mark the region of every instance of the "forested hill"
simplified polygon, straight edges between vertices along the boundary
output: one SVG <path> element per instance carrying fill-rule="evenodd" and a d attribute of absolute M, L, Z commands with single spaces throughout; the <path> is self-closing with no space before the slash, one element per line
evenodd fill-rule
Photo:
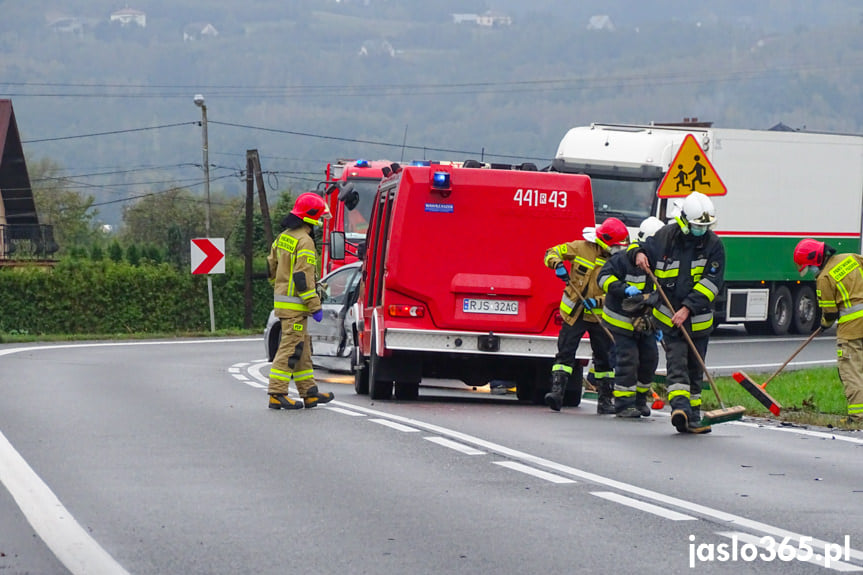
<path fill-rule="evenodd" d="M 179 185 L 201 192 L 201 113 L 191 99 L 198 92 L 207 98 L 212 189 L 241 194 L 246 149 L 259 149 L 272 188 L 313 188 L 327 162 L 339 157 L 480 159 L 548 163 L 567 127 L 593 122 L 677 121 L 694 116 L 722 127 L 767 128 L 781 121 L 792 128 L 863 133 L 863 6 L 857 0 L 752 2 L 518 0 L 257 0 L 249 3 L 224 0 L 1 0 L 0 11 L 0 97 L 12 99 L 28 160 L 50 157 L 83 192 L 97 197 L 103 219 L 116 224 L 129 198 Z"/>

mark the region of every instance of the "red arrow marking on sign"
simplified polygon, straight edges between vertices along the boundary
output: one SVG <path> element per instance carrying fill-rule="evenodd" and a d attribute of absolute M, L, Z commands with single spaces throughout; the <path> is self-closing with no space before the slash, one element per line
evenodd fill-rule
<path fill-rule="evenodd" d="M 214 244 L 207 239 L 192 239 L 191 241 L 205 254 L 205 258 L 197 268 L 191 273 L 196 274 L 207 274 L 220 262 L 224 255 Z"/>

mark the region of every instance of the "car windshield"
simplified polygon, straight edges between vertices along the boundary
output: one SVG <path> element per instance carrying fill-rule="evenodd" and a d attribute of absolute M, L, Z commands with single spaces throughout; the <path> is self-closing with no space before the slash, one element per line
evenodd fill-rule
<path fill-rule="evenodd" d="M 359 201 L 354 210 L 345 210 L 344 217 L 344 228 L 346 233 L 346 237 L 350 239 L 359 239 L 365 237 L 369 219 L 370 219 L 375 196 L 380 180 L 378 179 L 351 179 L 350 180 L 359 196 Z"/>
<path fill-rule="evenodd" d="M 645 218 L 655 213 L 656 192 L 658 184 L 657 180 L 629 179 L 611 178 L 591 175 L 591 182 L 597 222 L 601 222 L 608 217 L 615 217 L 622 220 L 627 226 L 638 227 Z"/>

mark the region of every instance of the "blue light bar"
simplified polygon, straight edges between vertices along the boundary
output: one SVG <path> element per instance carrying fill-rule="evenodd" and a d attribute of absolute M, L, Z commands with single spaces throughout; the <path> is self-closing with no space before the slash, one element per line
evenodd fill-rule
<path fill-rule="evenodd" d="M 450 186 L 450 172 L 435 172 L 433 176 L 433 182 L 432 184 L 434 188 L 443 189 L 448 189 Z"/>
<path fill-rule="evenodd" d="M 365 168 L 370 167 L 370 163 L 366 160 L 364 159 L 358 159 L 355 165 L 356 167 Z"/>
<path fill-rule="evenodd" d="M 428 160 L 413 160 L 410 165 L 413 166 L 430 166 L 431 164 L 432 163 Z"/>

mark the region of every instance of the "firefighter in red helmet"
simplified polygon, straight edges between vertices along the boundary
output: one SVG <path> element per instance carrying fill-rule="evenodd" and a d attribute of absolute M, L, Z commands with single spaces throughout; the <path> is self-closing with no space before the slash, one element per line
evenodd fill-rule
<path fill-rule="evenodd" d="M 585 332 L 589 333 L 598 392 L 597 414 L 613 414 L 613 370 L 609 356 L 613 342 L 598 323 L 602 313 L 603 294 L 596 281 L 598 273 L 611 254 L 624 249 L 629 243 L 628 230 L 624 223 L 616 218 L 608 218 L 599 227 L 583 229 L 583 239 L 556 245 L 546 250 L 544 262 L 566 284 L 560 305 L 560 312 L 564 321 L 558 337 L 558 350 L 551 374 L 551 392 L 545 395 L 545 402 L 553 411 L 560 411 L 563 404 L 566 385 L 575 365 L 576 352 L 580 341 Z M 571 270 L 567 271 L 564 262 L 571 262 Z"/>
<path fill-rule="evenodd" d="M 823 242 L 808 238 L 800 241 L 794 250 L 793 259 L 802 277 L 810 272 L 816 274 L 816 292 L 819 307 L 822 313 L 821 327 L 828 328 L 837 322 L 837 358 L 839 377 L 843 385 L 848 405 L 847 417 L 842 423 L 860 425 L 863 421 L 863 257 L 855 253 L 836 253 L 835 249 Z"/>
<path fill-rule="evenodd" d="M 322 305 L 316 288 L 317 280 L 317 253 L 311 233 L 313 227 L 322 225 L 322 219 L 329 217 L 329 211 L 323 198 L 314 193 L 302 193 L 296 200 L 293 209 L 281 222 L 284 230 L 274 242 L 267 258 L 269 277 L 274 287 L 274 310 L 281 323 L 281 340 L 270 370 L 268 390 L 269 398 L 269 408 L 278 410 L 310 408 L 333 399 L 333 394 L 320 392 L 315 382 L 307 324 L 309 315 L 319 322 L 322 318 Z M 291 399 L 288 394 L 291 380 L 295 385 L 303 402 Z"/>

